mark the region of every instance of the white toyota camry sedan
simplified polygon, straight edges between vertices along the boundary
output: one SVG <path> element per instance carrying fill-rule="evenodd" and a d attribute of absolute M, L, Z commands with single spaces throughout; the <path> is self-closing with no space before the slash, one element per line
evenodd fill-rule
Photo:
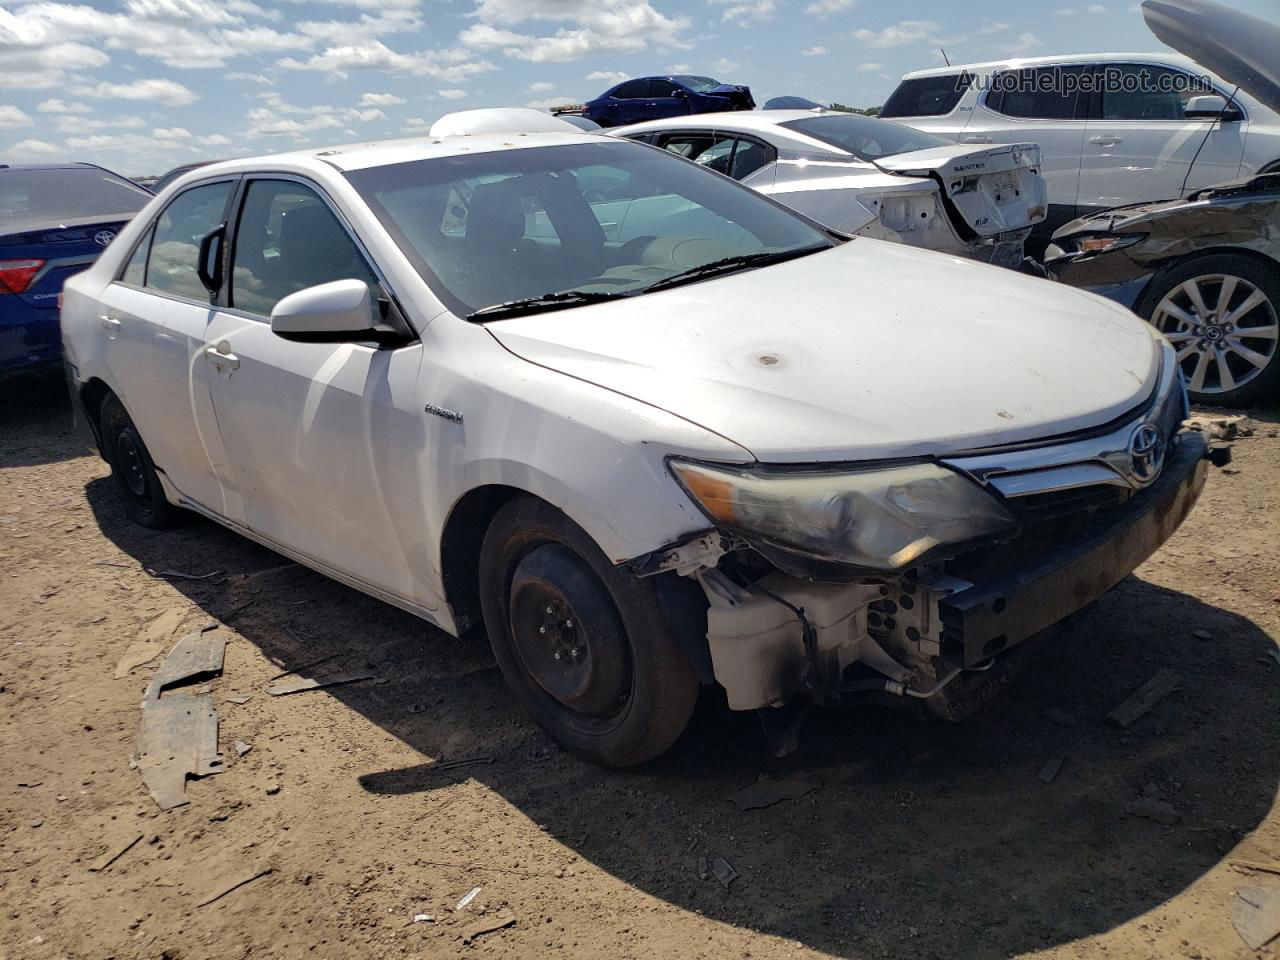
<path fill-rule="evenodd" d="M 604 764 L 631 765 L 663 753 L 684 730 L 702 685 L 720 684 L 734 710 L 843 697 L 911 698 L 956 718 L 997 687 L 1032 639 L 1124 577 L 1177 528 L 1202 489 L 1210 455 L 1202 435 L 1184 430 L 1185 394 L 1169 344 L 1125 309 L 1088 294 L 970 261 L 875 240 L 840 238 L 765 196 L 654 147 L 582 133 L 517 113 L 451 118 L 428 137 L 215 163 L 187 174 L 153 199 L 91 268 L 66 283 L 61 319 L 72 388 L 133 520 L 157 528 L 192 510 L 457 635 L 482 624 L 513 694 L 566 749 Z"/>

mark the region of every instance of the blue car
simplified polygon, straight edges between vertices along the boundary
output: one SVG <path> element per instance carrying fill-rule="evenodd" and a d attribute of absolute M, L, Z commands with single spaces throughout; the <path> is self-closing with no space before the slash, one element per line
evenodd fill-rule
<path fill-rule="evenodd" d="M 36 374 L 58 367 L 62 358 L 57 301 L 65 279 L 93 263 L 120 230 L 153 196 L 148 190 L 103 168 L 83 163 L 32 165 L 0 165 L 0 380 L 27 373 Z"/>
<path fill-rule="evenodd" d="M 723 84 L 712 78 L 688 75 L 676 75 L 628 80 L 618 84 L 599 97 L 585 104 L 581 114 L 603 127 L 616 126 L 683 115 L 753 109 L 755 105 L 748 86 Z"/>

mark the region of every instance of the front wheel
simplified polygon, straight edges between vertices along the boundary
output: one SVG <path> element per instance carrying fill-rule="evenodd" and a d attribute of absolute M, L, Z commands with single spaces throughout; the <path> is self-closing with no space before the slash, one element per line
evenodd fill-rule
<path fill-rule="evenodd" d="M 1141 311 L 1173 344 L 1193 402 L 1242 408 L 1280 394 L 1280 361 L 1277 348 L 1280 324 L 1280 268 L 1239 254 L 1214 254 L 1188 260 L 1154 282 Z"/>
<path fill-rule="evenodd" d="M 684 731 L 696 704 L 700 684 L 690 663 L 676 645 L 664 617 L 654 585 L 615 568 L 586 533 L 556 509 L 533 497 L 520 497 L 500 509 L 486 533 L 479 560 L 484 621 L 497 662 L 515 696 L 545 730 L 568 752 L 613 768 L 636 765 L 664 753 Z"/>
<path fill-rule="evenodd" d="M 178 510 L 167 501 L 153 461 L 136 427 L 117 397 L 110 395 L 103 402 L 99 416 L 100 432 L 104 454 L 111 468 L 112 476 L 122 497 L 128 517 L 140 525 L 153 528 L 166 528 L 174 525 L 178 519 Z"/>

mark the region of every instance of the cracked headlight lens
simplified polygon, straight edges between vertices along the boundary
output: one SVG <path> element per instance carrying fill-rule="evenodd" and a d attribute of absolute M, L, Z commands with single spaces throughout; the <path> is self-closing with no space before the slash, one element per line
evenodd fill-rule
<path fill-rule="evenodd" d="M 713 523 L 794 553 L 884 571 L 901 570 L 946 547 L 1013 533 L 1019 524 L 1003 503 L 960 474 L 929 462 L 847 473 L 769 472 L 720 467 L 674 459 L 668 462 L 676 479 Z"/>

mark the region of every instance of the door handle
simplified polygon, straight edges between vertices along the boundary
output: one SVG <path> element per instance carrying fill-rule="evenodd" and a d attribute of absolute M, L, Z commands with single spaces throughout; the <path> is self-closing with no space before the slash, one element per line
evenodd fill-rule
<path fill-rule="evenodd" d="M 122 326 L 121 321 L 117 318 L 108 314 L 104 314 L 99 317 L 100 324 L 103 328 L 112 333 L 119 332 Z"/>
<path fill-rule="evenodd" d="M 240 365 L 240 361 L 238 357 L 232 353 L 223 351 L 224 344 L 219 344 L 219 346 L 207 348 L 205 352 L 210 361 L 217 367 L 232 370 L 238 369 Z"/>
<path fill-rule="evenodd" d="M 1111 146 L 1116 145 L 1122 142 L 1122 138 L 1114 136 L 1097 136 L 1089 138 L 1089 143 L 1104 146 Z"/>
<path fill-rule="evenodd" d="M 989 136 L 976 135 L 962 137 L 962 142 L 974 144 L 989 144 L 993 142 Z"/>

